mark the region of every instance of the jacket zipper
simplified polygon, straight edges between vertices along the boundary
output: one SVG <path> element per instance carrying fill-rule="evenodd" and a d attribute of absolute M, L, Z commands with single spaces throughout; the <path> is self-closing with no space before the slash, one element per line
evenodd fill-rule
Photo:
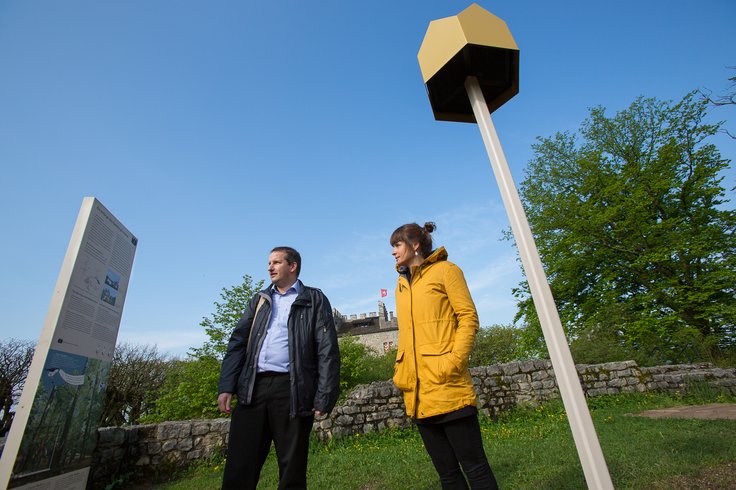
<path fill-rule="evenodd" d="M 415 275 L 411 274 L 411 269 L 407 283 L 410 296 L 410 314 L 411 322 L 412 344 L 412 358 L 414 366 L 415 379 L 414 386 L 414 397 L 413 418 L 416 418 L 418 411 L 418 393 L 419 389 L 418 368 L 416 350 L 416 337 L 414 324 L 413 311 L 414 307 L 413 300 L 413 289 L 412 285 Z"/>

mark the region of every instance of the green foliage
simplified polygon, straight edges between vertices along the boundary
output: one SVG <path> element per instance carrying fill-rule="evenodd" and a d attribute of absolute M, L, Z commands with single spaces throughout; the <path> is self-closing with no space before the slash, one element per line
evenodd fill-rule
<path fill-rule="evenodd" d="M 370 367 L 369 371 L 371 380 L 366 382 L 391 380 L 393 376 L 396 358 L 397 350 L 396 348 L 391 348 L 383 354 L 372 356 L 369 363 Z"/>
<path fill-rule="evenodd" d="M 591 327 L 579 333 L 577 337 L 570 343 L 570 350 L 575 363 L 582 364 L 593 364 L 633 359 L 638 355 L 627 347 L 625 342 L 618 331 L 593 327 Z"/>
<path fill-rule="evenodd" d="M 200 324 L 204 329 L 209 339 L 200 347 L 191 349 L 190 354 L 197 359 L 210 356 L 221 360 L 225 355 L 229 338 L 234 328 L 242 316 L 248 302 L 264 285 L 264 279 L 254 283 L 252 277 L 246 274 L 243 278 L 243 283 L 229 288 L 223 288 L 220 296 L 223 302 L 214 302 L 215 312 L 209 317 L 205 317 Z"/>
<path fill-rule="evenodd" d="M 382 355 L 378 355 L 375 351 L 361 343 L 355 336 L 344 336 L 339 338 L 339 346 L 341 358 L 340 383 L 341 395 L 346 395 L 348 391 L 359 384 L 365 384 L 375 381 L 384 381 L 392 378 L 396 352 L 395 348 Z"/>
<path fill-rule="evenodd" d="M 143 418 L 144 422 L 158 422 L 168 420 L 182 420 L 204 418 L 214 418 L 222 416 L 217 407 L 218 383 L 222 359 L 225 355 L 230 335 L 243 313 L 251 297 L 263 288 L 264 279 L 254 283 L 250 275 L 244 275 L 242 284 L 222 289 L 221 296 L 222 302 L 214 302 L 215 312 L 209 317 L 205 317 L 200 324 L 204 329 L 209 339 L 200 347 L 191 349 L 189 357 L 185 360 L 174 361 L 174 365 L 163 386 L 154 411 Z"/>
<path fill-rule="evenodd" d="M 162 394 L 156 402 L 155 410 L 140 420 L 145 423 L 152 423 L 175 420 L 183 420 L 207 418 L 216 418 L 222 416 L 217 407 L 218 383 L 220 371 L 220 360 L 210 356 L 174 361 L 174 366 L 167 377 L 162 390 Z"/>
<path fill-rule="evenodd" d="M 580 129 L 580 138 L 566 132 L 539 139 L 520 190 L 568 339 L 603 338 L 612 350 L 620 343 L 643 358 L 658 348 L 669 363 L 688 344 L 704 346 L 707 339 L 718 339 L 703 356 L 712 354 L 713 349 L 732 349 L 736 331 L 736 212 L 724 208 L 725 198 L 720 174 L 729 164 L 709 140 L 720 127 L 703 123 L 708 103 L 689 94 L 677 103 L 639 98 L 628 108 L 609 118 L 602 107 L 594 108 Z M 517 318 L 524 319 L 525 331 L 521 340 L 527 350 L 544 352 L 543 339 L 527 283 L 522 283 L 515 292 L 521 300 Z"/>
<path fill-rule="evenodd" d="M 520 349 L 520 341 L 521 331 L 513 326 L 494 325 L 489 327 L 483 327 L 479 329 L 476 335 L 474 348 L 470 356 L 469 363 L 469 367 L 485 366 L 495 364 L 510 362 L 520 358 L 521 354 Z"/>

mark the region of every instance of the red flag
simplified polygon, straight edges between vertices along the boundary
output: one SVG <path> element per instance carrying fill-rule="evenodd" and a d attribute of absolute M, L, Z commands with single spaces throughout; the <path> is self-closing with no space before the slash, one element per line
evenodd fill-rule
<path fill-rule="evenodd" d="M 382 298 L 387 296 L 387 289 L 380 289 L 380 294 Z"/>

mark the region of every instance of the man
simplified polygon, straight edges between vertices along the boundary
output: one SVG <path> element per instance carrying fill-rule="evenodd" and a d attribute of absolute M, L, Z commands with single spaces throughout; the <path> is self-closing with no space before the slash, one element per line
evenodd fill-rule
<path fill-rule="evenodd" d="M 272 285 L 252 297 L 243 315 L 232 333 L 222 365 L 219 387 L 218 405 L 221 412 L 230 413 L 233 395 L 237 393 L 237 404 L 232 410 L 227 457 L 223 479 L 222 489 L 256 489 L 260 472 L 273 440 L 279 465 L 279 489 L 305 489 L 309 439 L 314 417 L 329 413 L 335 405 L 339 392 L 339 373 L 340 361 L 337 338 L 330 303 L 319 289 L 306 286 L 298 279 L 301 267 L 301 255 L 291 247 L 275 247 L 269 255 L 268 269 Z"/>

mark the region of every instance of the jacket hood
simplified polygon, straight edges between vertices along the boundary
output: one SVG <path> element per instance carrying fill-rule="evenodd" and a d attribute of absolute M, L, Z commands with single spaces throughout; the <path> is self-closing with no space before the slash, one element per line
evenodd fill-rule
<path fill-rule="evenodd" d="M 433 251 L 428 257 L 423 260 L 422 264 L 420 264 L 419 268 L 423 268 L 434 263 L 447 260 L 449 255 L 443 245 Z M 397 264 L 396 268 L 397 272 L 402 275 L 408 275 L 410 271 L 410 268 L 406 266 L 398 266 Z"/>
<path fill-rule="evenodd" d="M 448 254 L 443 245 L 435 250 L 423 261 L 422 266 L 428 265 L 428 264 L 437 262 L 447 260 Z"/>

